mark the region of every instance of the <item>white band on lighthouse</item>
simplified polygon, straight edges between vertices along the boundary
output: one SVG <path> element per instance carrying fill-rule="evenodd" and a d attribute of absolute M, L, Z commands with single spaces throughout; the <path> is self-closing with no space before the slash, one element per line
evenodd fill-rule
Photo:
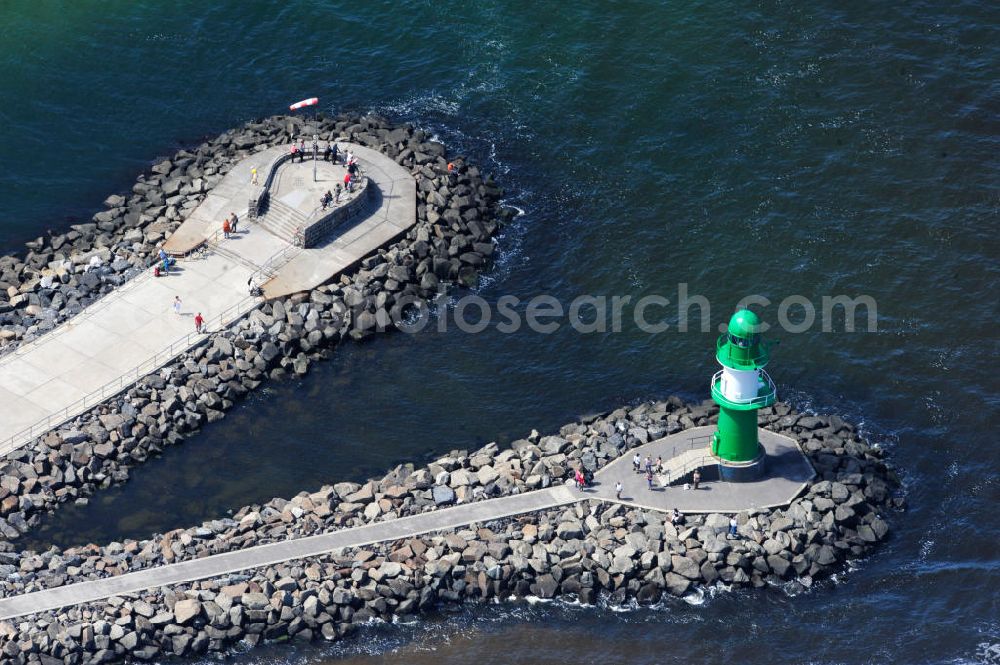
<path fill-rule="evenodd" d="M 727 367 L 723 367 L 719 390 L 726 399 L 736 403 L 747 403 L 757 398 L 760 386 L 760 379 L 759 374 L 761 370 L 738 370 Z"/>

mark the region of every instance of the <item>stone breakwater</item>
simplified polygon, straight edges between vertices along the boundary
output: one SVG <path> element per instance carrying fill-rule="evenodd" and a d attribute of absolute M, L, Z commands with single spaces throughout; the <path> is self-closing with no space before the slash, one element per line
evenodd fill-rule
<path fill-rule="evenodd" d="M 172 361 L 164 370 L 143 377 L 134 386 L 0 460 L 0 537 L 9 542 L 32 528 L 46 512 L 67 501 L 83 501 L 97 489 L 127 481 L 129 469 L 220 418 L 237 400 L 266 380 L 306 373 L 311 363 L 327 356 L 344 339 L 359 340 L 387 328 L 392 312 L 404 303 L 427 301 L 454 284 L 472 285 L 494 254 L 493 237 L 514 212 L 499 205 L 501 191 L 472 161 L 459 156 L 446 157 L 445 147 L 417 128 L 395 125 L 375 116 L 338 116 L 334 118 L 274 117 L 231 130 L 193 150 L 182 150 L 138 178 L 130 196 L 112 195 L 91 223 L 74 225 L 71 231 L 34 240 L 24 258 L 0 257 L 0 318 L 6 350 L 35 338 L 141 271 L 161 243 L 233 165 L 255 151 L 290 142 L 292 136 L 319 134 L 323 140 L 351 141 L 380 151 L 411 171 L 417 183 L 417 224 L 400 240 L 364 259 L 354 271 L 313 291 L 266 303 L 228 328 L 207 336 L 204 343 Z M 0 542 L 0 551 L 6 555 L 16 549 L 8 542 Z"/>
<path fill-rule="evenodd" d="M 11 663 L 91 663 L 223 652 L 239 642 L 254 645 L 263 641 L 337 639 L 374 620 L 392 620 L 453 603 L 517 597 L 561 598 L 585 603 L 652 604 L 717 584 L 735 588 L 775 586 L 794 593 L 842 569 L 846 561 L 863 557 L 888 535 L 887 513 L 905 506 L 896 477 L 877 446 L 868 445 L 842 418 L 798 414 L 786 404 L 760 410 L 760 425 L 796 439 L 818 472 L 805 491 L 785 508 L 747 511 L 738 514 L 739 536 L 728 539 L 728 514 L 688 515 L 684 524 L 676 527 L 656 511 L 587 499 L 573 505 L 409 539 L 260 568 L 242 573 L 45 613 L 0 624 L 0 650 Z M 656 437 L 713 422 L 718 413 L 714 404 L 689 405 L 674 398 L 627 408 L 566 425 L 556 434 L 542 437 L 536 432 L 504 449 L 492 443 L 472 452 L 454 451 L 422 468 L 404 464 L 364 484 L 340 483 L 294 497 L 242 508 L 234 516 L 145 540 L 37 553 L 7 553 L 5 595 L 65 584 L 259 544 L 436 510 L 438 506 L 487 498 L 569 481 L 573 467 L 597 468 Z"/>

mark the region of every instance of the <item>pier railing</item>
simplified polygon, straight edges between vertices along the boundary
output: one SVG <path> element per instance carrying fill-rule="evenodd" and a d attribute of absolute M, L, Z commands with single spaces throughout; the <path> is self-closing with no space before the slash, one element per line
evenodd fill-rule
<path fill-rule="evenodd" d="M 273 254 L 261 264 L 251 275 L 248 282 L 253 285 L 258 286 L 268 279 L 275 276 L 278 270 L 296 256 L 302 252 L 303 248 L 295 244 L 291 244 L 279 250 Z"/>
<path fill-rule="evenodd" d="M 685 476 L 695 469 L 710 466 L 718 461 L 710 454 L 709 447 L 713 435 L 702 435 L 700 436 L 690 437 L 684 442 L 673 445 L 669 455 L 664 461 L 664 466 L 672 466 L 665 472 L 660 474 L 658 479 L 662 486 L 666 486 Z M 670 462 L 683 456 L 687 458 L 679 466 L 673 467 Z M 689 455 L 690 451 L 695 451 L 703 448 L 704 453 L 699 455 Z"/>
<path fill-rule="evenodd" d="M 90 408 L 124 391 L 143 377 L 159 369 L 178 356 L 183 352 L 194 348 L 210 339 L 210 334 L 206 331 L 190 333 L 172 342 L 169 346 L 123 374 L 55 413 L 51 414 L 0 442 L 0 455 L 7 454 L 36 437 L 59 426 L 80 415 Z M 206 321 L 205 328 L 213 330 L 220 330 L 226 327 L 257 307 L 261 299 L 256 297 L 248 296 Z"/>
<path fill-rule="evenodd" d="M 722 393 L 719 383 L 725 371 L 721 370 L 715 373 L 711 379 L 710 388 L 713 394 L 717 392 L 729 402 L 743 406 L 770 406 L 775 397 L 776 391 L 776 387 L 769 375 L 762 369 L 758 371 L 757 395 L 749 398 L 736 398 L 730 397 Z"/>
<path fill-rule="evenodd" d="M 57 326 L 35 339 L 26 344 L 16 345 L 12 344 L 0 350 L 0 360 L 10 356 L 19 356 L 23 355 L 37 344 L 56 338 L 69 328 L 63 324 L 71 320 L 75 322 L 100 312 L 104 309 L 112 299 L 111 296 L 129 292 L 137 285 L 144 282 L 153 276 L 153 271 L 148 269 L 156 263 L 155 256 L 152 260 L 146 261 L 146 268 L 136 268 L 140 271 L 133 277 L 127 280 L 107 293 L 100 296 L 78 313 L 60 322 Z"/>
<path fill-rule="evenodd" d="M 248 205 L 248 211 L 247 216 L 252 219 L 266 213 L 270 188 L 273 183 L 278 167 L 282 164 L 294 158 L 293 154 L 286 151 L 272 159 L 266 168 L 266 174 L 263 183 L 253 187 Z"/>
<path fill-rule="evenodd" d="M 685 442 L 676 444 L 671 448 L 671 452 L 667 460 L 675 458 L 689 451 L 702 447 L 708 449 L 713 435 L 700 435 L 702 436 L 691 437 Z"/>
<path fill-rule="evenodd" d="M 706 454 L 687 461 L 679 467 L 661 476 L 660 481 L 663 486 L 669 485 L 684 477 L 695 470 L 711 466 L 718 463 L 717 459 L 710 455 Z"/>

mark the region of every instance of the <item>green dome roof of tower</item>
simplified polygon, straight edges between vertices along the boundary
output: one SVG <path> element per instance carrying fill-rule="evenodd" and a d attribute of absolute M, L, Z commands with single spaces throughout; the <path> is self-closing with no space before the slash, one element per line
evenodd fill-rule
<path fill-rule="evenodd" d="M 728 327 L 728 333 L 733 336 L 745 339 L 750 339 L 757 336 L 761 328 L 761 323 L 758 315 L 749 310 L 744 309 L 735 313 L 731 318 Z"/>
<path fill-rule="evenodd" d="M 735 369 L 742 370 L 761 369 L 768 363 L 769 357 L 768 345 L 761 340 L 761 330 L 763 325 L 758 315 L 749 310 L 744 309 L 737 312 L 732 316 L 728 325 L 727 332 L 718 338 L 716 358 L 721 365 Z"/>

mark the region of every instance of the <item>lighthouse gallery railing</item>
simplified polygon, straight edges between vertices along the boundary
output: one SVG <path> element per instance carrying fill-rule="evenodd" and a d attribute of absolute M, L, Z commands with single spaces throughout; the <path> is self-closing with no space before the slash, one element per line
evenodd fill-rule
<path fill-rule="evenodd" d="M 750 398 L 733 398 L 726 396 L 727 400 L 733 403 L 743 405 L 752 405 L 769 406 L 768 402 L 774 395 L 776 391 L 776 387 L 769 375 L 763 370 L 758 370 L 759 374 L 758 391 L 757 396 Z M 725 370 L 720 370 L 713 375 L 710 385 L 710 389 L 714 388 L 719 382 Z"/>

